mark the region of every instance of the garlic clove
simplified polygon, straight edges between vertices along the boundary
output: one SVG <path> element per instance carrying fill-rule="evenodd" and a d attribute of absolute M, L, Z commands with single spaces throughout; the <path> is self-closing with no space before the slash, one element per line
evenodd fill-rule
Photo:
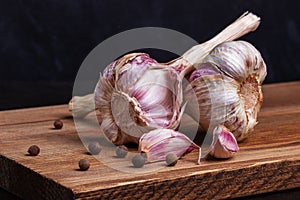
<path fill-rule="evenodd" d="M 213 132 L 213 140 L 211 145 L 209 149 L 209 154 L 215 158 L 220 158 L 224 159 L 231 158 L 234 154 L 234 153 L 238 152 L 239 148 L 236 140 L 234 136 L 225 126 L 220 125 L 216 127 Z"/>
<path fill-rule="evenodd" d="M 152 162 L 165 160 L 167 155 L 170 153 L 175 153 L 179 158 L 195 149 L 199 149 L 198 164 L 200 163 L 201 152 L 201 148 L 192 141 L 185 135 L 179 132 L 169 129 L 157 129 L 145 134 L 140 138 L 139 145 L 139 151 L 146 153 L 148 162 Z"/>
<path fill-rule="evenodd" d="M 105 119 L 105 123 L 101 124 L 102 129 L 109 140 L 116 144 L 122 144 L 130 142 L 138 143 L 139 138 L 144 134 L 156 128 L 170 128 L 174 129 L 178 127 L 184 107 L 181 106 L 182 100 L 182 93 L 181 78 L 179 74 L 173 69 L 157 63 L 146 54 L 138 53 L 126 55 L 107 67 L 103 74 L 100 78 L 95 90 L 95 102 L 96 106 L 99 110 L 101 119 Z"/>

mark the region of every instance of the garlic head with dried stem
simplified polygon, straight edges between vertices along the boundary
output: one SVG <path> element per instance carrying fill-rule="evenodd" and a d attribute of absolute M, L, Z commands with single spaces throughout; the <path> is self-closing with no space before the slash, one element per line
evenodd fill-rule
<path fill-rule="evenodd" d="M 261 85 L 265 78 L 266 74 L 266 66 L 260 53 L 250 43 L 243 41 L 232 41 L 223 43 L 214 48 L 204 60 L 196 68 L 189 77 L 189 81 L 197 97 L 197 104 L 188 104 L 187 109 L 193 117 L 193 109 L 190 105 L 199 106 L 200 115 L 199 118 L 199 123 L 205 130 L 209 130 L 209 126 L 214 126 L 219 124 L 223 124 L 234 134 L 238 141 L 245 139 L 257 123 L 257 114 L 261 106 L 263 98 Z M 188 95 L 185 96 L 188 100 Z"/>
<path fill-rule="evenodd" d="M 102 121 L 101 126 L 105 134 L 110 141 L 115 144 L 122 144 L 130 142 L 138 143 L 140 137 L 145 133 L 157 128 L 166 128 L 175 129 L 179 124 L 183 108 L 181 107 L 182 99 L 182 94 L 181 79 L 178 73 L 173 69 L 158 63 L 146 54 L 140 53 L 134 53 L 125 56 L 114 62 L 106 68 L 97 85 L 94 93 L 95 103 L 100 112 L 100 117 Z"/>

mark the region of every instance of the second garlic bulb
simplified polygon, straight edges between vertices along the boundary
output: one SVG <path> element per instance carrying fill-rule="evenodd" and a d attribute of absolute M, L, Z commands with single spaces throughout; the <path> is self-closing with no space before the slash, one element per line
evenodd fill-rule
<path fill-rule="evenodd" d="M 206 130 L 217 125 L 222 124 L 228 128 L 234 135 L 239 142 L 245 139 L 257 123 L 257 114 L 261 106 L 263 98 L 261 85 L 265 78 L 266 74 L 266 66 L 262 57 L 258 50 L 248 42 L 242 41 L 229 41 L 221 44 L 214 48 L 204 60 L 196 68 L 190 75 L 188 79 L 192 89 L 187 89 L 186 94 L 186 99 L 189 100 L 189 93 L 193 91 L 197 97 L 197 104 L 189 104 L 187 108 L 188 112 L 195 118 L 199 117 L 199 124 Z M 199 105 L 200 116 L 193 116 L 199 113 L 193 113 L 193 106 Z"/>

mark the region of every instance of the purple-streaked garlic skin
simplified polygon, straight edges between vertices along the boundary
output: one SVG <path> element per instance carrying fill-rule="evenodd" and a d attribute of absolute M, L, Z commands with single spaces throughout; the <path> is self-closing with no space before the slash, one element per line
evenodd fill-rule
<path fill-rule="evenodd" d="M 224 124 L 235 136 L 238 141 L 242 141 L 252 132 L 254 127 L 257 123 L 257 113 L 259 112 L 263 98 L 261 87 L 263 81 L 266 75 L 266 66 L 260 54 L 250 43 L 243 41 L 232 41 L 223 43 L 214 48 L 204 60 L 204 63 L 198 65 L 196 69 L 191 74 L 189 78 L 191 86 L 197 97 L 199 109 L 199 123 L 206 131 L 211 126 L 215 126 L 219 124 Z M 190 103 L 186 109 L 191 112 L 191 116 L 195 117 Z M 185 96 L 188 100 L 188 93 L 192 91 L 185 90 Z"/>
<path fill-rule="evenodd" d="M 195 70 L 191 75 L 188 80 L 190 81 L 188 82 L 191 82 L 198 78 L 200 78 L 206 76 L 218 75 L 220 72 L 216 69 L 215 69 L 213 65 L 209 63 L 202 63 L 199 67 L 199 69 L 202 69 L 200 70 Z"/>
<path fill-rule="evenodd" d="M 144 134 L 156 128 L 168 128 L 175 129 L 179 124 L 182 113 L 181 109 L 182 97 L 182 92 L 181 79 L 178 73 L 174 70 L 158 63 L 146 54 L 140 53 L 129 54 L 119 59 L 107 67 L 103 74 L 100 78 L 95 90 L 95 104 L 99 111 L 101 120 L 103 119 L 101 126 L 105 134 L 110 141 L 115 144 L 123 144 L 131 142 L 138 143 L 140 137 Z"/>
<path fill-rule="evenodd" d="M 139 145 L 139 151 L 147 153 L 147 161 L 150 162 L 161 161 L 166 159 L 166 156 L 170 153 L 175 153 L 179 158 L 195 149 L 199 149 L 199 162 L 200 160 L 200 147 L 193 142 L 188 137 L 181 133 L 170 129 L 157 129 L 145 134 L 140 138 Z"/>
<path fill-rule="evenodd" d="M 260 85 L 264 80 L 267 74 L 266 70 L 266 66 L 262 57 L 258 50 L 251 44 L 245 41 L 232 41 L 230 42 L 226 42 L 219 45 L 211 51 L 207 59 L 210 62 L 214 64 L 225 74 L 231 77 L 237 81 L 241 82 L 245 81 L 248 77 L 256 76 L 256 80 Z"/>
<path fill-rule="evenodd" d="M 141 75 L 147 70 L 153 66 L 159 65 L 157 61 L 149 57 L 149 55 L 144 53 L 131 53 L 133 54 L 128 54 L 116 60 L 110 64 L 104 69 L 103 74 L 103 78 L 110 80 L 114 85 L 113 81 L 117 78 L 116 75 L 116 71 L 122 70 L 121 71 L 117 73 L 123 74 L 127 77 L 123 77 L 127 82 L 129 78 L 130 80 L 131 81 L 126 83 L 132 86 L 133 85 L 132 81 L 135 81 L 140 78 Z M 130 71 L 129 74 L 125 72 Z"/>
<path fill-rule="evenodd" d="M 104 69 L 103 73 L 103 77 L 108 79 L 112 79 L 115 74 L 115 68 L 119 60 L 116 60 L 110 64 Z"/>
<path fill-rule="evenodd" d="M 236 140 L 235 137 L 225 126 L 220 125 L 216 127 L 213 132 L 213 140 L 211 145 L 209 149 L 209 154 L 215 158 L 226 159 L 231 158 L 237 151 L 238 153 L 239 148 Z"/>

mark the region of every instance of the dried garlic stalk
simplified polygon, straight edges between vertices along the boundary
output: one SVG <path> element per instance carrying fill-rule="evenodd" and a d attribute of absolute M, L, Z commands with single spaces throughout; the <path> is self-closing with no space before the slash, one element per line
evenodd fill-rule
<path fill-rule="evenodd" d="M 75 96 L 70 100 L 69 105 L 69 111 L 71 111 L 74 117 L 84 118 L 82 117 L 84 117 L 91 112 L 95 111 L 94 96 L 94 94 L 90 94 L 85 96 L 79 97 L 81 96 Z"/>

